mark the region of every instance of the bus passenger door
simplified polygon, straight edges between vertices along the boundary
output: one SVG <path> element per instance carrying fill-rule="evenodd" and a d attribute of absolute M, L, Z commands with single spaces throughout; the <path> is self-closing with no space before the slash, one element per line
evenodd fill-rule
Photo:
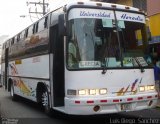
<path fill-rule="evenodd" d="M 3 84 L 5 85 L 5 89 L 9 88 L 8 87 L 8 76 L 7 78 L 8 74 L 8 50 L 10 49 L 6 48 L 5 51 L 5 64 L 4 75 L 3 80 L 4 78 L 3 82 L 4 80 Z"/>
<path fill-rule="evenodd" d="M 57 25 L 50 27 L 50 49 L 52 54 L 53 52 L 53 76 L 52 74 L 53 78 L 53 86 L 52 84 L 53 88 L 53 94 L 52 99 L 53 97 L 53 103 L 54 107 L 63 106 L 64 106 L 64 47 L 62 38 L 58 36 L 58 27 Z"/>

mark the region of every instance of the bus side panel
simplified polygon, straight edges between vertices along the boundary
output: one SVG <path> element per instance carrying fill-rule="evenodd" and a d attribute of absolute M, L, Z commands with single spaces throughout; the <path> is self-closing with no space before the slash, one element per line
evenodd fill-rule
<path fill-rule="evenodd" d="M 45 83 L 48 87 L 49 85 L 49 55 L 41 55 L 43 56 L 38 56 L 30 58 L 25 59 L 21 59 L 9 62 L 9 76 L 11 77 L 15 87 L 15 94 L 19 95 L 32 100 L 35 101 L 36 101 L 36 91 L 37 83 L 40 82 Z"/>
<path fill-rule="evenodd" d="M 4 86 L 4 80 L 5 76 L 4 78 L 5 74 L 5 63 L 2 63 L 1 66 L 1 80 L 0 84 Z"/>
<path fill-rule="evenodd" d="M 23 97 L 31 100 L 36 102 L 37 101 L 37 97 L 35 96 L 37 96 L 36 91 L 38 82 L 43 82 L 47 85 L 49 85 L 49 81 L 48 81 L 41 79 L 37 79 L 21 78 L 14 78 L 16 77 L 12 78 L 12 79 L 14 83 L 14 88 L 15 94 L 16 94 Z"/>

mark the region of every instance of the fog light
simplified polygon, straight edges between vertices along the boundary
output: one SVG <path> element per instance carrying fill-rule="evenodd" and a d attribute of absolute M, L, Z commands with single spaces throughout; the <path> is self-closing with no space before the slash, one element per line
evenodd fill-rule
<path fill-rule="evenodd" d="M 100 106 L 99 105 L 95 105 L 97 106 L 94 106 L 93 110 L 96 112 L 100 110 Z"/>

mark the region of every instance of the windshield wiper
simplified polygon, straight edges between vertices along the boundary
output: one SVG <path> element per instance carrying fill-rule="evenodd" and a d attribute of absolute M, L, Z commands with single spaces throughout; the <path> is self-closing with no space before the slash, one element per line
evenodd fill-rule
<path fill-rule="evenodd" d="M 108 67 L 109 59 L 106 57 L 104 57 L 104 63 L 102 71 L 102 74 L 105 74 L 107 71 L 106 67 Z"/>
<path fill-rule="evenodd" d="M 108 71 L 106 70 L 106 60 L 105 60 L 105 57 L 103 58 L 103 60 L 105 64 L 103 65 L 102 74 L 105 74 Z M 96 42 L 94 41 L 93 34 L 92 34 L 92 31 L 90 30 L 91 37 L 93 42 L 93 45 Z M 104 52 L 105 52 L 105 49 L 104 49 Z M 105 47 L 105 48 L 107 48 Z M 103 63 L 103 62 L 102 63 Z"/>
<path fill-rule="evenodd" d="M 103 59 L 104 64 L 102 72 L 102 74 L 105 74 L 107 71 L 108 64 L 109 62 L 109 58 L 106 57 L 109 55 L 109 50 L 111 39 L 111 34 L 110 34 L 108 42 L 107 39 L 104 44 L 104 52 L 103 50 L 104 53 L 102 57 Z M 105 38 L 105 33 L 104 36 Z M 106 53 L 107 53 L 107 54 L 106 55 Z"/>
<path fill-rule="evenodd" d="M 134 57 L 135 60 L 139 66 L 141 71 L 141 73 L 145 72 L 145 71 L 142 65 L 138 59 L 137 57 Z"/>

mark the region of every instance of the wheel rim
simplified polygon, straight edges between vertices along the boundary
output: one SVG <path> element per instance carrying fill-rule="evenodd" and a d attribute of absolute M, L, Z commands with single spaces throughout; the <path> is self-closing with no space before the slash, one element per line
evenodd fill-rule
<path fill-rule="evenodd" d="M 48 106 L 48 93 L 46 92 L 45 91 L 42 95 L 42 102 L 43 106 Z"/>

